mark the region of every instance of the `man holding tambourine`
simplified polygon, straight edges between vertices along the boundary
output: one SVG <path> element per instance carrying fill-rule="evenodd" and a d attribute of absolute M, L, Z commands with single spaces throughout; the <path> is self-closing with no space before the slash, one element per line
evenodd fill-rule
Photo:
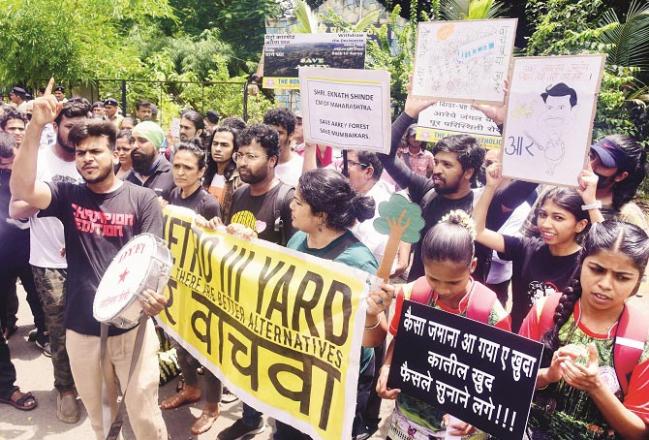
<path fill-rule="evenodd" d="M 68 137 L 75 148 L 75 162 L 84 183 L 57 182 L 48 184 L 36 181 L 37 152 L 43 127 L 54 120 L 62 106 L 51 93 L 54 82 L 52 78 L 43 96 L 34 101 L 32 119 L 26 131 L 24 141 L 16 156 L 10 185 L 13 197 L 41 210 L 40 216 L 57 216 L 64 225 L 68 270 L 65 316 L 66 344 L 77 389 L 86 409 L 97 438 L 105 439 L 117 413 L 117 380 L 124 392 L 127 385 L 131 393 L 125 393 L 124 399 L 132 428 L 138 439 L 167 439 L 167 431 L 158 406 L 158 391 L 159 369 L 157 360 L 158 342 L 150 319 L 142 319 L 131 329 L 101 324 L 93 317 L 93 301 L 100 282 L 111 261 L 131 238 L 144 232 L 160 237 L 162 230 L 162 214 L 154 192 L 117 179 L 113 170 L 113 151 L 115 144 L 116 130 L 112 122 L 92 121 L 75 126 Z M 145 289 L 136 295 L 146 315 L 158 314 L 166 304 L 165 296 L 153 289 Z"/>

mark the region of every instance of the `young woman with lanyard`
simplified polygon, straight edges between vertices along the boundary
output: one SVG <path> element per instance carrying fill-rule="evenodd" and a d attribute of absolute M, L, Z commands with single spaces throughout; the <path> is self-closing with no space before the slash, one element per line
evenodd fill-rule
<path fill-rule="evenodd" d="M 373 274 L 379 266 L 371 251 L 354 236 L 349 229 L 356 221 L 362 221 L 374 216 L 374 203 L 371 198 L 356 194 L 342 174 L 330 169 L 316 169 L 303 174 L 300 178 L 291 207 L 293 228 L 298 229 L 288 242 L 287 247 L 302 252 L 322 258 L 332 260 Z M 357 401 L 356 416 L 354 420 L 353 436 L 361 432 L 364 425 L 362 417 L 374 375 L 372 357 L 374 352 L 370 347 L 378 345 L 385 339 L 387 324 L 383 318 L 384 311 L 389 307 L 394 291 L 392 286 L 383 283 L 380 289 L 371 292 L 367 302 L 366 324 L 363 339 Z M 276 421 L 277 431 L 273 438 L 277 440 L 297 440 L 310 437 L 281 422 Z"/>
<path fill-rule="evenodd" d="M 540 231 L 540 237 L 529 238 L 504 235 L 486 228 L 485 224 L 487 213 L 496 189 L 502 179 L 500 164 L 494 163 L 486 171 L 487 182 L 483 194 L 472 212 L 477 230 L 476 242 L 500 253 L 501 259 L 513 261 L 512 294 L 512 329 L 517 332 L 523 319 L 536 300 L 565 288 L 572 277 L 578 264 L 580 246 L 579 237 L 589 225 L 589 216 L 592 223 L 603 221 L 596 198 L 597 176 L 589 169 L 583 170 L 579 177 L 579 185 L 578 189 L 558 187 L 552 188 L 544 193 L 538 203 L 537 225 Z"/>
<path fill-rule="evenodd" d="M 534 440 L 565 439 L 577 440 L 626 439 L 649 439 L 649 315 L 644 304 L 627 300 L 638 292 L 649 257 L 649 238 L 643 230 L 634 225 L 613 220 L 608 220 L 593 226 L 584 240 L 579 273 L 565 291 L 539 301 L 525 318 L 519 334 L 545 343 L 547 356 L 538 373 L 537 390 L 528 425 L 528 438 Z"/>
<path fill-rule="evenodd" d="M 189 208 L 208 220 L 221 216 L 219 203 L 201 185 L 201 180 L 205 172 L 205 154 L 201 148 L 191 143 L 181 143 L 177 148 L 173 158 L 172 171 L 176 186 L 171 192 L 169 198 L 170 204 Z M 161 402 L 160 407 L 164 409 L 174 409 L 189 403 L 194 403 L 200 400 L 202 391 L 199 385 L 196 370 L 200 365 L 188 352 L 178 345 L 177 349 L 178 359 L 184 379 L 184 385 L 180 391 Z M 206 368 L 204 372 L 206 383 L 206 403 L 199 418 L 192 424 L 191 431 L 192 435 L 198 435 L 209 430 L 219 415 L 219 403 L 221 399 L 222 389 L 221 382 Z"/>

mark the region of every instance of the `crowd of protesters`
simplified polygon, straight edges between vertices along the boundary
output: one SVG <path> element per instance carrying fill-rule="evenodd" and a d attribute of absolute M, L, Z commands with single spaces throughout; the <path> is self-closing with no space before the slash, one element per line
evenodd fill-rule
<path fill-rule="evenodd" d="M 476 304 L 487 305 L 484 323 L 543 342 L 546 348 L 526 435 L 531 439 L 640 439 L 649 437 L 649 316 L 641 297 L 641 283 L 649 257 L 649 237 L 644 213 L 633 200 L 645 176 L 646 153 L 636 140 L 616 133 L 597 140 L 590 148 L 590 163 L 578 177 L 578 188 L 556 187 L 502 178 L 499 150 L 486 151 L 474 137 L 462 134 L 445 137 L 431 145 L 415 139 L 417 115 L 434 102 L 408 97 L 402 113 L 393 122 L 390 154 L 338 149 L 303 142 L 301 114 L 282 107 L 268 110 L 261 123 L 248 124 L 237 117 L 186 109 L 178 115 L 178 130 L 164 129 L 156 121 L 158 108 L 149 101 L 139 100 L 129 116 L 114 97 L 91 103 L 80 97 L 66 97 L 64 88 L 51 83 L 35 100 L 22 86 L 10 89 L 10 103 L 0 106 L 0 259 L 0 402 L 28 412 L 39 404 L 34 396 L 19 389 L 8 343 L 17 329 L 17 279 L 22 284 L 35 326 L 28 338 L 52 360 L 59 421 L 76 424 L 83 403 L 98 439 L 105 438 L 107 427 L 102 415 L 102 382 L 107 384 L 111 410 L 116 412 L 117 386 L 128 376 L 136 332 L 110 328 L 108 350 L 109 372 L 100 364 L 100 326 L 92 315 L 92 301 L 102 274 L 120 247 L 142 231 L 162 235 L 162 207 L 169 203 L 194 210 L 206 228 L 226 224 L 230 233 L 263 240 L 374 273 L 383 257 L 387 239 L 372 227 L 379 205 L 397 191 L 421 207 L 425 225 L 419 243 L 401 243 L 389 282 L 375 288 L 368 297 L 352 438 L 364 440 L 378 431 L 381 399 L 395 400 L 387 437 L 391 439 L 486 438 L 490 436 L 432 406 L 387 386 L 394 341 L 404 299 L 414 299 L 453 314 L 471 317 Z M 184 349 L 166 339 L 148 320 L 140 361 L 130 376 L 129 386 L 138 389 L 124 402 L 137 439 L 167 439 L 164 412 L 206 398 L 202 411 L 190 427 L 193 435 L 209 431 L 219 415 L 221 403 L 238 399 Z M 136 219 L 119 241 L 77 230 L 72 206 L 110 213 L 133 215 Z M 613 353 L 617 340 L 624 337 L 618 323 L 628 316 L 641 329 L 637 352 L 620 381 Z M 217 435 L 220 440 L 250 438 L 264 429 L 263 413 L 244 403 L 241 418 Z M 183 375 L 175 394 L 158 402 L 158 383 L 179 372 Z M 152 316 L 163 310 L 167 300 L 157 292 L 146 291 L 143 311 Z M 276 420 L 273 439 L 309 438 L 292 427 Z M 501 126 L 503 108 L 481 107 L 485 114 Z M 393 300 L 396 311 L 389 323 L 386 312 Z M 205 374 L 200 385 L 197 372 Z"/>

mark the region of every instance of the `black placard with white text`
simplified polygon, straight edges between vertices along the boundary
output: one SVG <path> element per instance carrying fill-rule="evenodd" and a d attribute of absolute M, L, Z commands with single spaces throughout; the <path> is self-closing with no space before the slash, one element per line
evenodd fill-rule
<path fill-rule="evenodd" d="M 400 388 L 402 392 L 426 402 L 500 439 L 521 439 L 525 430 L 543 347 L 540 343 L 458 315 L 454 315 L 419 303 L 404 300 L 388 382 L 389 388 Z"/>

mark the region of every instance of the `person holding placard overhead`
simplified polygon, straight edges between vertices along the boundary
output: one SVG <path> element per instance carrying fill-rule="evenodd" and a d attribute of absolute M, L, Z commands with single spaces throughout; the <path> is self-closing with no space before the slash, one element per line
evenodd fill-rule
<path fill-rule="evenodd" d="M 510 318 L 498 300 L 495 293 L 479 282 L 473 279 L 472 273 L 476 266 L 474 239 L 475 231 L 472 220 L 466 212 L 458 210 L 449 213 L 425 235 L 422 241 L 422 255 L 425 275 L 404 286 L 397 296 L 395 311 L 389 329 L 390 333 L 396 336 L 401 316 L 404 300 L 425 304 L 452 314 L 460 315 L 506 331 L 510 330 Z M 457 436 L 463 439 L 480 440 L 488 438 L 487 434 L 476 430 L 473 426 L 450 416 L 435 406 L 401 393 L 399 389 L 389 389 L 387 385 L 393 354 L 395 340 L 393 339 L 388 347 L 377 385 L 377 393 L 385 399 L 396 400 L 388 437 L 392 440 L 410 439 L 417 440 L 442 439 Z"/>
<path fill-rule="evenodd" d="M 580 185 L 579 189 L 554 187 L 542 195 L 538 204 L 538 217 L 537 224 L 541 234 L 540 238 L 529 238 L 504 235 L 486 227 L 485 219 L 495 191 L 502 179 L 500 164 L 494 163 L 487 170 L 487 181 L 485 189 L 474 210 L 473 215 L 477 228 L 476 241 L 500 253 L 501 258 L 513 261 L 512 296 L 512 328 L 517 331 L 523 319 L 535 301 L 566 287 L 576 268 L 580 253 L 579 235 L 586 231 L 590 223 L 596 223 L 604 220 L 598 208 L 595 195 L 598 177 L 590 170 L 583 170 L 580 176 Z"/>
<path fill-rule="evenodd" d="M 544 343 L 546 349 L 536 383 L 537 389 L 529 418 L 527 439 L 536 440 L 568 439 L 572 440 L 649 439 L 649 313 L 637 302 L 627 300 L 637 293 L 649 258 L 649 238 L 643 230 L 634 225 L 613 220 L 608 220 L 592 226 L 584 241 L 578 273 L 566 289 L 538 302 L 524 320 L 519 334 Z"/>
<path fill-rule="evenodd" d="M 379 154 L 385 169 L 400 187 L 408 190 L 411 200 L 421 206 L 425 223 L 424 233 L 435 225 L 444 215 L 452 210 L 458 209 L 471 212 L 482 188 L 475 188 L 479 170 L 483 162 L 485 151 L 473 136 L 459 135 L 448 136 L 440 140 L 433 148 L 435 163 L 433 174 L 431 179 L 415 174 L 396 155 L 400 141 L 404 133 L 417 119 L 420 112 L 434 103 L 434 100 L 417 98 L 409 94 L 405 104 L 404 111 L 392 124 L 391 151 L 389 155 Z M 488 225 L 497 229 L 503 224 L 513 209 L 527 199 L 535 185 L 525 182 L 515 181 L 497 193 L 489 212 Z M 414 281 L 424 274 L 420 243 L 415 243 L 414 248 L 414 258 L 407 281 Z M 484 281 L 489 264 L 483 264 L 483 253 L 491 254 L 487 249 L 478 247 L 477 250 L 479 263 L 474 274 L 475 278 Z"/>

